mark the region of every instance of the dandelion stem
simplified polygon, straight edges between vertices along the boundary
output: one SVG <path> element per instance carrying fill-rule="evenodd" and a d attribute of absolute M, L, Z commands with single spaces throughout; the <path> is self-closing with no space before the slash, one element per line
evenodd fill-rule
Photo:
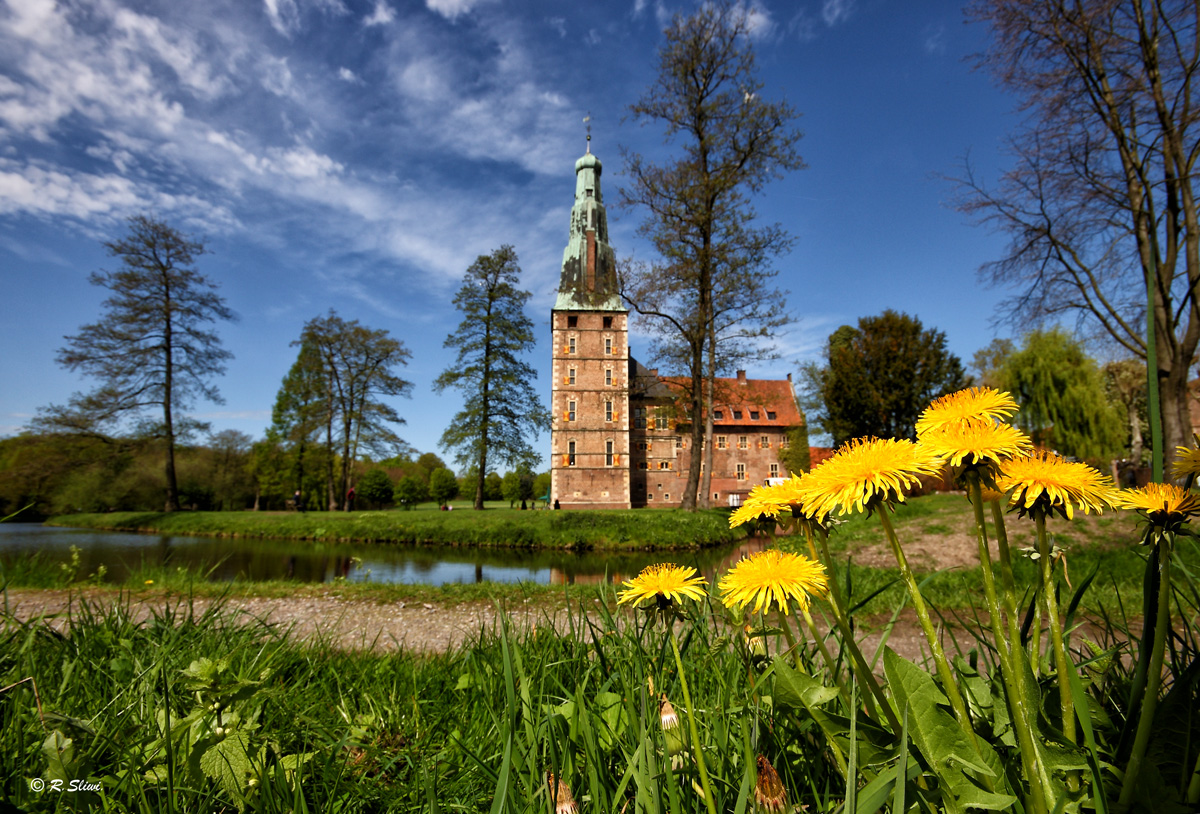
<path fill-rule="evenodd" d="M 1160 580 L 1153 645 L 1148 671 L 1145 691 L 1134 742 L 1125 773 L 1118 805 L 1118 811 L 1126 811 L 1132 802 L 1136 787 L 1136 782 L 1141 769 L 1149 742 L 1161 684 L 1170 602 L 1170 567 L 1171 555 L 1170 548 L 1160 542 L 1158 551 Z"/>
<path fill-rule="evenodd" d="M 906 585 L 920 624 L 929 644 L 936 668 L 946 694 L 960 726 L 977 752 L 979 747 L 967 710 L 956 680 L 944 652 L 917 583 L 900 545 L 890 518 L 891 511 L 886 502 L 880 502 L 876 508 L 897 562 L 902 578 Z"/>
<path fill-rule="evenodd" d="M 1050 633 L 1055 658 L 1056 676 L 1059 689 L 1063 733 L 1071 743 L 1076 743 L 1076 724 L 1074 716 L 1072 695 L 1069 683 L 1068 658 L 1058 613 L 1056 593 L 1053 582 L 1053 566 L 1047 533 L 1045 512 L 1035 509 L 1035 518 L 1042 583 L 1042 603 Z"/>
<path fill-rule="evenodd" d="M 841 595 L 839 582 L 834 567 L 834 561 L 829 552 L 827 541 L 824 535 L 818 535 L 824 562 L 829 575 L 830 597 L 834 618 L 842 638 L 842 646 L 848 649 L 855 666 L 853 672 L 863 691 L 864 698 L 874 699 L 871 705 L 873 717 L 878 720 L 881 712 L 894 733 L 899 733 L 901 729 L 900 723 L 891 706 L 884 697 L 875 675 L 868 665 L 858 646 L 848 622 L 846 607 Z M 812 544 L 812 531 L 808 533 L 810 547 Z"/>
<path fill-rule="evenodd" d="M 824 641 L 824 637 L 820 634 L 808 609 L 801 607 L 800 611 L 804 618 L 807 627 L 813 640 L 822 656 L 830 675 L 830 679 L 838 687 L 840 695 L 849 708 L 851 700 L 848 692 L 843 682 L 841 682 L 835 668 L 835 663 Z"/>
<path fill-rule="evenodd" d="M 687 682 L 677 638 L 672 624 L 668 630 L 678 671 L 688 719 L 693 751 L 697 765 L 702 789 L 709 814 L 716 814 L 716 810 L 703 753 L 693 706 Z"/>
<path fill-rule="evenodd" d="M 1013 652 L 1010 643 L 1006 642 L 1003 628 L 1004 622 L 996 590 L 983 510 L 982 491 L 978 473 L 968 472 L 967 481 L 976 521 L 980 557 L 991 628 L 1006 685 L 1006 695 L 1018 738 L 1020 757 L 1025 774 L 1029 781 L 1032 800 L 1029 807 L 1038 814 L 1047 810 L 1042 769 L 1034 743 L 1034 733 L 1030 724 L 1024 689 L 1024 670 L 1014 668 Z M 997 538 L 1001 536 L 1000 526 L 997 522 Z M 1015 606 L 1010 612 L 1010 620 L 1015 613 Z M 1006 554 L 1007 543 L 1005 539 L 1004 549 Z"/>

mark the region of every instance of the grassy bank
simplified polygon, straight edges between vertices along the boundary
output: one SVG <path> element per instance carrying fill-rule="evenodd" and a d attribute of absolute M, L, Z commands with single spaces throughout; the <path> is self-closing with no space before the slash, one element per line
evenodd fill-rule
<path fill-rule="evenodd" d="M 680 549 L 711 546 L 731 542 L 742 536 L 742 532 L 728 529 L 728 512 L 720 510 L 692 513 L 675 510 L 524 511 L 501 508 L 479 512 L 467 510 L 443 512 L 430 507 L 411 511 L 272 513 L 246 512 L 122 512 L 57 516 L 48 521 L 48 525 L 169 534 L 347 542 L 581 549 Z"/>

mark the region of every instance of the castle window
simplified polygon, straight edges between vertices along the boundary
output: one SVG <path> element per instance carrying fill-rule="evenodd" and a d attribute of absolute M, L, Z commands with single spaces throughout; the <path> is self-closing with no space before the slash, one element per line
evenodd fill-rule
<path fill-rule="evenodd" d="M 567 466 L 576 466 L 576 442 L 572 440 L 568 442 Z"/>
<path fill-rule="evenodd" d="M 752 411 L 751 410 L 750 415 L 751 420 L 758 420 L 759 418 L 759 412 L 757 411 Z"/>
<path fill-rule="evenodd" d="M 645 441 L 639 441 L 637 447 L 639 451 L 647 451 L 650 445 Z"/>
<path fill-rule="evenodd" d="M 775 411 L 767 411 L 767 420 L 776 420 L 777 415 Z"/>
<path fill-rule="evenodd" d="M 572 336 L 568 338 L 568 354 L 572 355 L 576 353 L 576 337 Z"/>
<path fill-rule="evenodd" d="M 720 494 L 719 492 L 714 492 L 713 495 L 713 500 L 719 500 Z"/>
<path fill-rule="evenodd" d="M 567 321 L 567 325 L 569 328 L 573 328 L 577 327 L 578 317 L 576 316 L 568 316 Z"/>
<path fill-rule="evenodd" d="M 576 368 L 568 368 L 567 385 L 576 385 Z"/>
<path fill-rule="evenodd" d="M 733 418 L 736 420 L 741 420 L 743 416 L 742 411 L 738 410 L 733 410 Z"/>
<path fill-rule="evenodd" d="M 764 435 L 760 437 L 759 447 L 764 449 L 770 448 L 771 445 L 769 440 L 769 436 Z"/>
<path fill-rule="evenodd" d="M 567 421 L 572 422 L 576 420 L 576 401 L 569 401 L 568 404 L 567 417 Z"/>
<path fill-rule="evenodd" d="M 646 501 L 652 501 L 654 498 L 653 494 L 648 494 L 646 499 L 648 500 Z"/>
<path fill-rule="evenodd" d="M 789 446 L 788 437 L 785 433 L 785 435 L 780 436 L 779 447 L 781 449 L 787 449 Z"/>
<path fill-rule="evenodd" d="M 736 479 L 740 481 L 746 480 L 746 469 L 745 464 L 739 462 L 736 466 Z"/>
<path fill-rule="evenodd" d="M 633 409 L 634 421 L 634 429 L 646 429 L 647 424 L 646 417 L 646 408 L 639 407 Z"/>
<path fill-rule="evenodd" d="M 743 450 L 748 449 L 748 436 L 743 435 L 738 437 L 738 448 Z"/>
<path fill-rule="evenodd" d="M 656 411 L 655 424 L 655 428 L 659 430 L 664 430 L 668 429 L 668 420 L 665 409 L 660 409 Z"/>
<path fill-rule="evenodd" d="M 613 440 L 606 440 L 606 447 L 605 460 L 606 466 L 614 466 L 614 444 Z"/>
<path fill-rule="evenodd" d="M 605 386 L 613 386 L 613 375 L 611 369 L 605 369 Z"/>
<path fill-rule="evenodd" d="M 641 460 L 638 464 L 638 469 L 641 470 L 647 470 L 648 466 L 647 462 Z"/>
<path fill-rule="evenodd" d="M 770 463 L 770 472 L 769 477 L 773 479 L 779 477 L 779 463 Z"/>
<path fill-rule="evenodd" d="M 727 437 L 723 435 L 718 435 L 716 438 L 716 445 L 717 449 L 727 449 Z"/>
<path fill-rule="evenodd" d="M 669 470 L 671 467 L 670 461 L 659 461 L 659 470 Z"/>
<path fill-rule="evenodd" d="M 663 498 L 665 500 L 670 500 L 670 493 L 664 493 Z"/>
<path fill-rule="evenodd" d="M 605 337 L 604 342 L 605 355 L 612 355 L 613 351 L 613 342 L 611 337 Z"/>
<path fill-rule="evenodd" d="M 613 405 L 612 401 L 605 401 L 605 422 L 611 422 L 614 420 Z"/>
<path fill-rule="evenodd" d="M 613 319 L 611 316 L 603 317 L 603 328 L 608 329 L 612 329 Z"/>
<path fill-rule="evenodd" d="M 723 411 L 719 410 L 714 410 L 714 420 L 723 420 Z"/>

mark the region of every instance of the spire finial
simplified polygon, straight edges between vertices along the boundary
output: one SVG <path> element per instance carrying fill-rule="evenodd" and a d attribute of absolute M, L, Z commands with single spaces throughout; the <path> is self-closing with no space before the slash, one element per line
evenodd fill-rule
<path fill-rule="evenodd" d="M 586 126 L 587 133 L 586 140 L 587 143 L 586 148 L 586 153 L 590 155 L 591 127 L 591 116 L 589 111 L 583 119 Z"/>

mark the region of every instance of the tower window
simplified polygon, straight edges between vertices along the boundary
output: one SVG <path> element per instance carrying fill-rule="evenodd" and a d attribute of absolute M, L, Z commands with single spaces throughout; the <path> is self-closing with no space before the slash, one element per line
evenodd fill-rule
<path fill-rule="evenodd" d="M 614 418 L 613 411 L 613 405 L 612 401 L 605 401 L 605 422 L 612 422 Z"/>
<path fill-rule="evenodd" d="M 614 466 L 614 444 L 613 440 L 606 440 L 605 462 L 607 466 Z"/>
<path fill-rule="evenodd" d="M 572 355 L 576 353 L 576 337 L 573 336 L 568 338 L 568 354 L 572 354 Z"/>
<path fill-rule="evenodd" d="M 613 386 L 613 375 L 611 369 L 605 369 L 605 386 Z"/>
<path fill-rule="evenodd" d="M 736 466 L 736 479 L 740 481 L 746 480 L 746 468 L 744 463 L 737 463 Z"/>
<path fill-rule="evenodd" d="M 567 316 L 567 325 L 569 328 L 573 328 L 577 327 L 578 317 L 576 316 Z"/>
<path fill-rule="evenodd" d="M 668 429 L 668 418 L 664 410 L 660 408 L 660 409 L 656 411 L 655 420 L 655 428 L 658 430 L 664 430 Z"/>
<path fill-rule="evenodd" d="M 572 440 L 568 442 L 567 466 L 576 466 L 576 442 Z"/>
<path fill-rule="evenodd" d="M 612 329 L 613 318 L 611 316 L 603 317 L 603 327 L 606 329 Z"/>
<path fill-rule="evenodd" d="M 569 368 L 568 371 L 567 384 L 572 385 L 576 384 L 576 368 Z"/>
<path fill-rule="evenodd" d="M 604 342 L 604 349 L 606 355 L 612 355 L 613 351 L 613 341 L 611 337 L 605 337 Z"/>
<path fill-rule="evenodd" d="M 576 401 L 569 401 L 568 403 L 567 420 L 570 422 L 574 422 L 576 419 Z"/>

